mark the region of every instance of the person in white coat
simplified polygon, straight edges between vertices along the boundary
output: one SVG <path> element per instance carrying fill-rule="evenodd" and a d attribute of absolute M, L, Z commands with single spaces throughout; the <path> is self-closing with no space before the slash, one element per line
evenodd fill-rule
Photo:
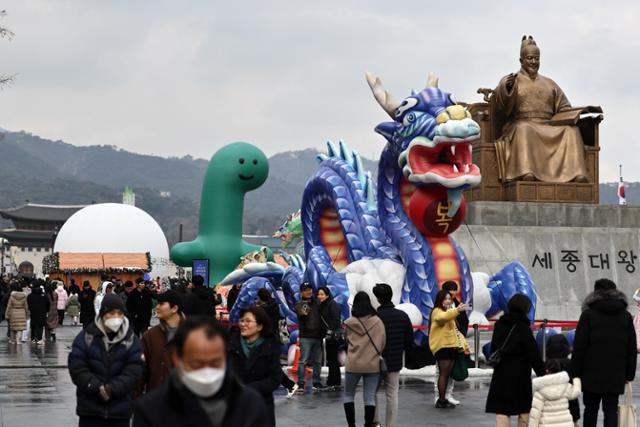
<path fill-rule="evenodd" d="M 547 375 L 533 379 L 532 384 L 534 394 L 529 419 L 529 427 L 574 427 L 575 425 L 571 414 L 569 410 L 569 400 L 577 399 L 581 394 L 581 382 L 579 378 L 574 378 L 572 384 L 567 372 L 563 371 L 558 359 L 550 359 L 546 365 Z"/>
<path fill-rule="evenodd" d="M 103 281 L 101 285 L 99 286 L 98 290 L 94 299 L 94 308 L 96 313 L 100 313 L 101 304 L 104 297 L 107 292 L 107 288 L 110 287 L 112 288 L 113 286 L 112 282 L 108 281 Z"/>
<path fill-rule="evenodd" d="M 68 297 L 67 291 L 64 289 L 64 285 L 62 281 L 53 281 L 56 286 L 55 292 L 57 295 L 58 325 L 62 326 L 67 305 Z"/>

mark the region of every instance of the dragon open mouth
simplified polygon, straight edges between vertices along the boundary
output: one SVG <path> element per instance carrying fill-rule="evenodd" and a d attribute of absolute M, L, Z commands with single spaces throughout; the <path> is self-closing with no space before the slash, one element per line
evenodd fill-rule
<path fill-rule="evenodd" d="M 423 136 L 419 136 L 413 139 L 409 145 L 401 154 L 399 158 L 399 165 L 410 182 L 418 186 L 430 184 L 440 185 L 447 188 L 451 204 L 450 215 L 454 216 L 457 211 L 464 190 L 479 184 L 481 180 L 481 175 L 478 166 L 472 163 L 472 143 L 480 138 L 479 127 L 472 119 L 465 119 L 446 122 L 436 127 L 436 134 L 433 140 Z"/>

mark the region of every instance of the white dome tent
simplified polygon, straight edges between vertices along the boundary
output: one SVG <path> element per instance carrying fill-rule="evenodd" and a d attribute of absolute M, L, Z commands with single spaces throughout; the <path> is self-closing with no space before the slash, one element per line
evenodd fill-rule
<path fill-rule="evenodd" d="M 146 212 L 134 206 L 115 203 L 102 203 L 88 206 L 74 213 L 65 223 L 58 233 L 54 247 L 54 252 L 91 253 L 150 253 L 152 266 L 151 277 L 175 275 L 175 268 L 169 260 L 169 248 L 165 235 L 156 221 Z"/>

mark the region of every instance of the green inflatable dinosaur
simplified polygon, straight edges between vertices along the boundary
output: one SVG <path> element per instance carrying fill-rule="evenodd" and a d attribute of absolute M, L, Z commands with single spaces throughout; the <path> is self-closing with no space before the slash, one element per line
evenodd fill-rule
<path fill-rule="evenodd" d="M 269 170 L 268 159 L 262 151 L 253 145 L 243 142 L 237 142 L 225 146 L 216 152 L 209 162 L 202 189 L 198 235 L 194 241 L 175 244 L 171 250 L 171 259 L 179 266 L 191 266 L 194 259 L 209 259 L 210 270 L 208 283 L 212 286 L 218 283 L 240 263 L 240 258 L 249 252 L 260 250 L 260 246 L 247 243 L 242 238 L 243 209 L 245 193 L 258 188 L 265 182 Z"/>

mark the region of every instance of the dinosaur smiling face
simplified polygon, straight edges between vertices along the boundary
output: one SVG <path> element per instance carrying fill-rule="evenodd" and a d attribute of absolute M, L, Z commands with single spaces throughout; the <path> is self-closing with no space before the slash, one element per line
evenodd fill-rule
<path fill-rule="evenodd" d="M 256 147 L 250 144 L 241 142 L 237 142 L 224 147 L 216 153 L 212 159 L 214 167 L 212 169 L 216 174 L 216 180 L 223 182 L 244 191 L 249 191 L 260 187 L 265 181 L 268 175 L 268 161 L 264 153 Z"/>
<path fill-rule="evenodd" d="M 395 101 L 390 93 L 384 90 L 380 80 L 367 73 L 367 79 L 376 99 L 394 121 L 382 123 L 376 127 L 376 131 L 385 137 L 399 152 L 398 165 L 408 180 L 419 188 L 429 185 L 446 187 L 451 205 L 450 216 L 454 216 L 460 206 L 462 193 L 465 189 L 478 185 L 481 180 L 480 170 L 472 161 L 472 143 L 480 138 L 480 127 L 471 117 L 470 113 L 461 105 L 457 105 L 452 95 L 437 88 L 437 79 L 431 77 L 426 88 L 418 92 L 414 92 L 401 102 Z"/>

